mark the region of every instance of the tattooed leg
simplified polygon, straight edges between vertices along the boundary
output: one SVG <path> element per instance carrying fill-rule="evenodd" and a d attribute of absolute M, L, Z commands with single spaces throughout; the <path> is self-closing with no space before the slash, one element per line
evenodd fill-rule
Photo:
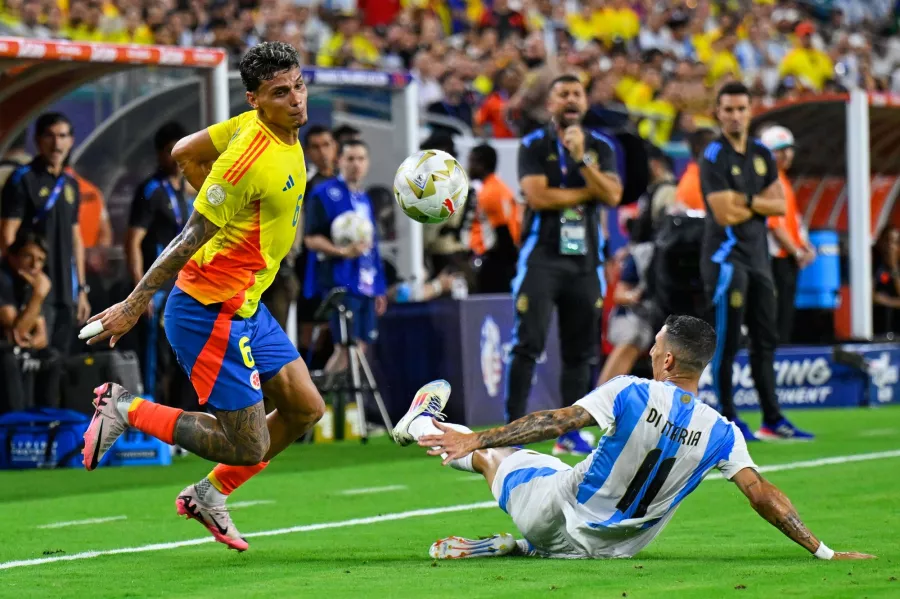
<path fill-rule="evenodd" d="M 206 459 L 230 465 L 255 465 L 262 461 L 269 449 L 270 441 L 263 401 L 255 405 L 241 410 L 231 411 L 217 411 L 215 416 L 197 412 L 185 412 L 181 414 L 176 424 L 173 438 L 176 443 L 191 452 Z"/>

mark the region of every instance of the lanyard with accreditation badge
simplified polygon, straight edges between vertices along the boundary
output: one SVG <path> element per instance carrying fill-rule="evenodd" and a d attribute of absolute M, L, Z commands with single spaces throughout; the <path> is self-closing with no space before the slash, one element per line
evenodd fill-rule
<path fill-rule="evenodd" d="M 32 221 L 32 225 L 35 225 L 46 218 L 53 208 L 63 190 L 66 180 L 66 176 L 62 173 L 58 178 L 55 185 L 43 207 L 36 213 Z"/>
<path fill-rule="evenodd" d="M 585 209 L 583 205 L 566 208 L 560 211 L 560 222 L 559 251 L 561 255 L 578 256 L 587 255 L 585 217 Z M 561 176 L 560 188 L 565 188 L 568 171 L 567 157 L 566 150 L 558 136 L 556 140 Z"/>
<path fill-rule="evenodd" d="M 359 257 L 359 292 L 367 296 L 374 296 L 374 290 L 375 280 L 377 276 L 377 269 L 374 264 L 372 248 Z M 362 193 L 350 190 L 350 197 L 353 210 L 359 214 L 366 212 L 367 216 L 370 212 L 362 197 Z"/>
<path fill-rule="evenodd" d="M 161 179 L 161 185 L 166 192 L 177 224 L 179 229 L 183 228 L 184 220 L 178 200 L 174 189 L 170 182 L 166 179 Z"/>

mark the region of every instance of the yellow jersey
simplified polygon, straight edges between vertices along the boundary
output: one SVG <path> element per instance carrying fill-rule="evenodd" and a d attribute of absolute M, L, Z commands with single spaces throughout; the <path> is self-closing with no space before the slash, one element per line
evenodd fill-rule
<path fill-rule="evenodd" d="M 259 120 L 255 111 L 249 111 L 208 128 L 213 143 L 220 153 L 194 202 L 194 209 L 220 228 L 214 237 L 198 250 L 179 274 L 177 284 L 180 289 L 205 305 L 224 302 L 239 296 L 243 298 L 236 315 L 246 318 L 255 314 L 262 294 L 272 282 L 282 261 L 293 245 L 306 185 L 306 171 L 303 151 L 299 143 L 287 146 Z"/>

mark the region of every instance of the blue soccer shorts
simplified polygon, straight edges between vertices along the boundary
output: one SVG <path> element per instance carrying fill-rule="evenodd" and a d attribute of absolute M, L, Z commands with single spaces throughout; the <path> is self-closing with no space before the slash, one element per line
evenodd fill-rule
<path fill-rule="evenodd" d="M 189 377 L 198 395 L 200 404 L 208 404 L 217 410 L 234 411 L 255 405 L 263 400 L 262 385 L 272 378 L 287 364 L 299 358 L 298 352 L 286 334 L 264 305 L 260 303 L 255 314 L 247 319 L 233 315 L 243 302 L 243 295 L 223 303 L 204 305 L 177 287 L 169 295 L 164 314 L 164 326 L 168 340 L 181 366 Z"/>

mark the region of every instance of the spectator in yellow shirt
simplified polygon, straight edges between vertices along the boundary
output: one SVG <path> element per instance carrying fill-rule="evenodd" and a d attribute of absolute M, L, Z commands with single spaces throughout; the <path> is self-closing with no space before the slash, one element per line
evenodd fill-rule
<path fill-rule="evenodd" d="M 380 58 L 378 50 L 359 32 L 360 22 L 358 15 L 346 12 L 339 14 L 338 31 L 327 40 L 320 50 L 316 60 L 318 66 L 328 67 L 341 66 L 351 62 L 357 62 L 373 66 L 377 64 Z"/>
<path fill-rule="evenodd" d="M 640 19 L 637 13 L 632 9 L 628 0 L 612 0 L 611 5 L 604 10 L 602 14 L 602 19 L 604 23 L 603 30 L 603 34 L 608 44 L 617 39 L 629 41 L 637 37 L 640 31 Z"/>
<path fill-rule="evenodd" d="M 603 38 L 602 34 L 608 27 L 604 15 L 604 11 L 596 7 L 597 1 L 585 1 L 580 12 L 570 13 L 567 17 L 567 24 L 569 33 L 577 40 L 581 42 L 588 42 L 594 39 Z"/>
<path fill-rule="evenodd" d="M 100 27 L 100 24 L 103 17 L 103 12 L 102 7 L 98 4 L 85 4 L 76 2 L 71 5 L 70 9 L 70 13 L 68 37 L 73 41 L 88 42 L 101 42 L 106 41 L 106 36 Z"/>
<path fill-rule="evenodd" d="M 123 28 L 109 36 L 109 41 L 116 43 L 131 44 L 153 44 L 155 40 L 151 31 L 142 21 L 140 10 L 134 7 L 130 7 L 125 12 L 123 21 Z"/>
<path fill-rule="evenodd" d="M 805 21 L 796 26 L 794 33 L 797 37 L 797 45 L 784 57 L 779 66 L 779 77 L 784 78 L 790 76 L 809 82 L 815 91 L 821 91 L 824 87 L 826 82 L 834 78 L 834 64 L 827 54 L 813 47 L 812 42 L 812 37 L 815 32 L 815 27 L 811 22 Z"/>
<path fill-rule="evenodd" d="M 717 41 L 713 43 L 711 57 L 709 61 L 709 68 L 706 81 L 708 85 L 712 85 L 721 79 L 727 74 L 733 75 L 735 79 L 741 79 L 742 74 L 739 62 L 734 54 L 734 50 L 738 42 L 738 36 L 732 31 L 724 33 Z"/>

